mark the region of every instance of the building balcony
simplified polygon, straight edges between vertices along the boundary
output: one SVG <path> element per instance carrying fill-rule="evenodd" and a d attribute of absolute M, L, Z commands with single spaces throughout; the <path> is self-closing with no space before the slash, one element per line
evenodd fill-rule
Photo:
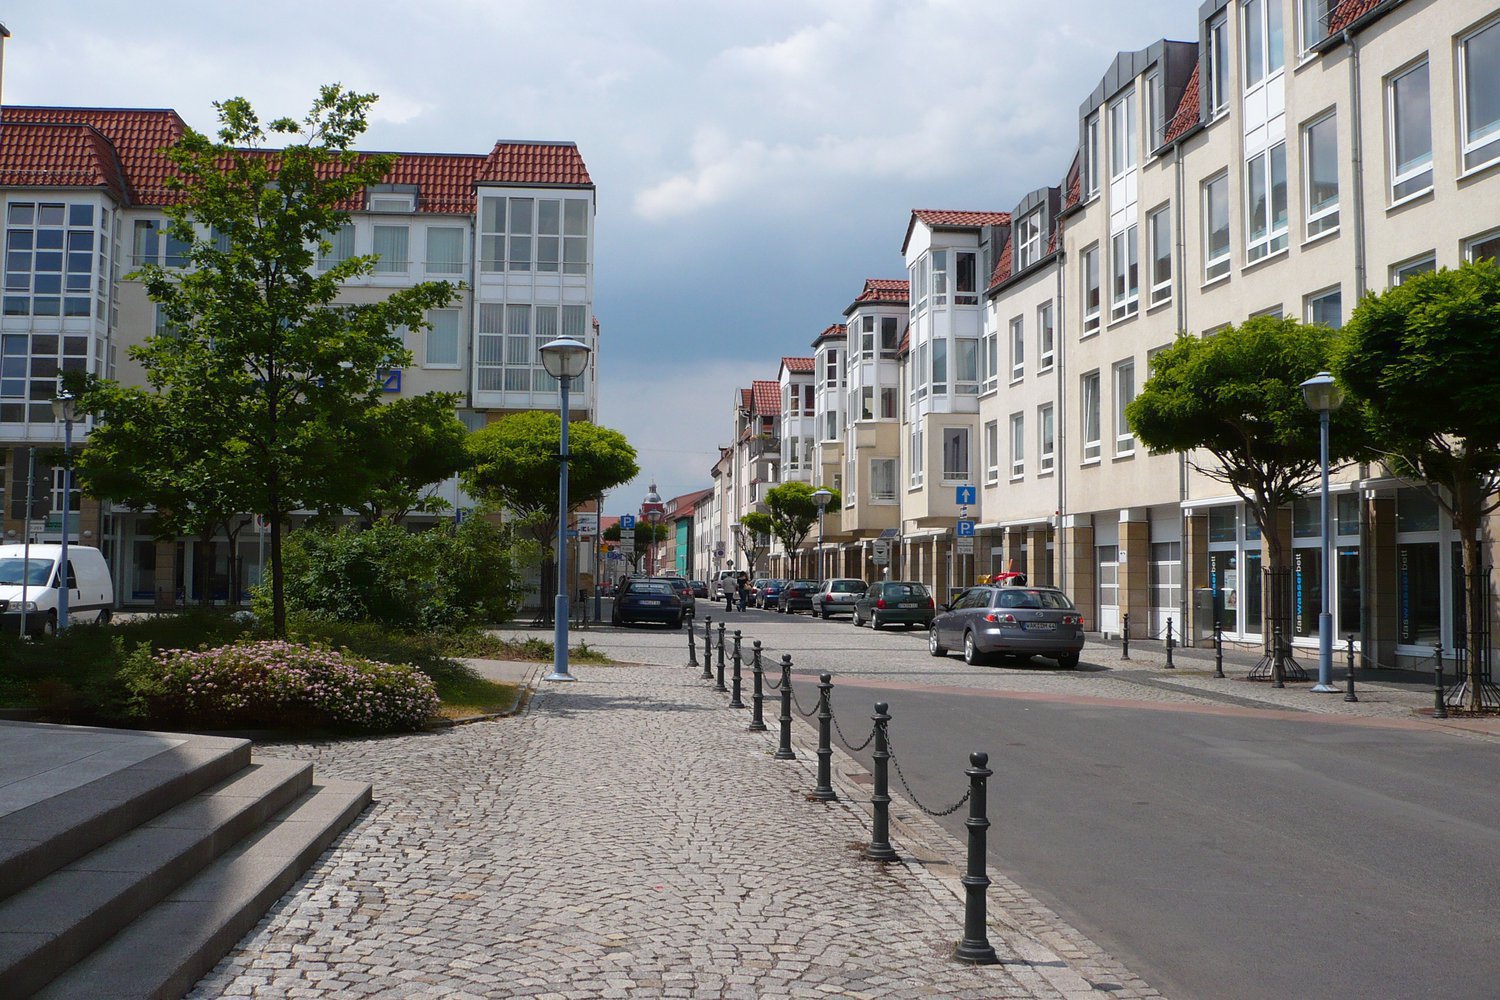
<path fill-rule="evenodd" d="M 758 457 L 762 455 L 769 454 L 774 457 L 780 457 L 781 441 L 776 437 L 758 436 L 750 438 L 750 453 L 752 457 Z"/>

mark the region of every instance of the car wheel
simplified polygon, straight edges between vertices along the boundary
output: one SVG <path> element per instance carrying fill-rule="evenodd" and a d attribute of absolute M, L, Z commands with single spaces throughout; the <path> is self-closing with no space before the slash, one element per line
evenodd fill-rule
<path fill-rule="evenodd" d="M 821 616 L 825 621 L 829 619 L 829 613 L 828 608 L 826 604 L 824 604 L 821 609 Z"/>
<path fill-rule="evenodd" d="M 100 611 L 96 621 L 100 624 L 109 624 L 112 619 L 112 609 L 105 608 Z"/>
<path fill-rule="evenodd" d="M 964 649 L 963 653 L 965 662 L 970 665 L 983 665 L 986 661 L 987 657 L 977 646 L 972 632 L 966 632 L 964 638 Z"/>
<path fill-rule="evenodd" d="M 57 615 L 56 611 L 51 611 L 44 617 L 41 631 L 44 636 L 51 637 L 57 635 Z"/>
<path fill-rule="evenodd" d="M 1057 657 L 1058 666 L 1062 669 L 1069 670 L 1073 670 L 1077 668 L 1080 661 L 1080 653 L 1074 652 L 1063 654 Z"/>
<path fill-rule="evenodd" d="M 934 657 L 944 657 L 947 653 L 946 648 L 941 645 L 939 641 L 938 633 L 936 629 L 929 629 L 928 649 L 929 654 Z"/>
<path fill-rule="evenodd" d="M 872 630 L 879 630 L 882 628 L 882 624 L 877 613 L 873 611 L 869 622 Z"/>

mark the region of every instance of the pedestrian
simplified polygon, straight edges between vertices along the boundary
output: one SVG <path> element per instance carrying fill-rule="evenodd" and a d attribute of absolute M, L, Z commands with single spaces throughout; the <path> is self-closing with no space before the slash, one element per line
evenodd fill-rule
<path fill-rule="evenodd" d="M 737 586 L 737 578 L 732 575 L 724 578 L 722 585 L 723 592 L 726 603 L 726 612 L 734 611 L 735 593 Z"/>
<path fill-rule="evenodd" d="M 736 587 L 738 603 L 738 610 L 742 612 L 745 610 L 749 591 L 749 580 L 748 575 L 744 572 L 740 572 L 736 580 Z"/>

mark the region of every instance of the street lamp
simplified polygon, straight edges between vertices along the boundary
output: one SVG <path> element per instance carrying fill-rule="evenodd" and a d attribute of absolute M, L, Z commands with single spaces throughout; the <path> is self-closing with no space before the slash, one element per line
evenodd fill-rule
<path fill-rule="evenodd" d="M 656 575 L 660 573 L 657 550 L 657 526 L 664 515 L 664 507 L 656 485 L 653 481 L 641 506 L 641 514 L 651 526 L 650 569 L 650 575 Z"/>
<path fill-rule="evenodd" d="M 832 498 L 833 494 L 825 488 L 821 487 L 812 493 L 811 498 L 818 508 L 819 530 L 818 561 L 818 579 L 823 579 L 823 567 L 822 563 L 824 540 L 824 514 L 827 506 Z"/>
<path fill-rule="evenodd" d="M 569 468 L 569 393 L 571 380 L 581 376 L 586 369 L 591 349 L 585 344 L 569 338 L 559 338 L 541 346 L 539 350 L 545 370 L 559 381 L 561 422 L 559 452 L 559 517 L 557 567 L 558 576 L 554 612 L 555 621 L 553 671 L 542 679 L 551 681 L 572 681 L 577 679 L 568 670 L 568 601 L 566 577 Z"/>
<path fill-rule="evenodd" d="M 61 389 L 52 401 L 52 407 L 56 419 L 62 421 L 64 426 L 64 453 L 65 457 L 59 562 L 59 578 L 57 618 L 56 627 L 59 632 L 68 625 L 70 588 L 68 547 L 69 543 L 69 518 L 72 488 L 72 424 L 76 418 L 76 398 L 66 389 Z"/>
<path fill-rule="evenodd" d="M 1321 603 L 1319 619 L 1319 662 L 1318 681 L 1311 691 L 1323 693 L 1336 693 L 1338 689 L 1332 684 L 1332 625 L 1330 609 L 1330 594 L 1332 583 L 1332 532 L 1329 503 L 1329 454 L 1330 414 L 1342 404 L 1343 395 L 1331 374 L 1325 371 L 1301 383 L 1305 404 L 1320 416 L 1322 572 Z"/>

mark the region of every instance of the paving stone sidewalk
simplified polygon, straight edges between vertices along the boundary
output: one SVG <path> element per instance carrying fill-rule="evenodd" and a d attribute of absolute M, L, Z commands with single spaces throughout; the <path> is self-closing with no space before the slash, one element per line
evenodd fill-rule
<path fill-rule="evenodd" d="M 992 939 L 1004 962 L 984 969 L 957 964 L 949 956 L 962 928 L 962 906 L 950 871 L 914 860 L 883 866 L 862 861 L 855 848 L 868 838 L 867 818 L 859 804 L 806 802 L 812 768 L 804 747 L 797 762 L 774 761 L 772 736 L 744 732 L 744 718 L 682 666 L 590 667 L 580 683 L 542 687 L 522 717 L 397 738 L 264 747 L 262 754 L 315 760 L 320 774 L 372 780 L 377 802 L 192 993 L 191 997 L 602 997 L 1156 997 L 1002 880 L 994 892 Z"/>

